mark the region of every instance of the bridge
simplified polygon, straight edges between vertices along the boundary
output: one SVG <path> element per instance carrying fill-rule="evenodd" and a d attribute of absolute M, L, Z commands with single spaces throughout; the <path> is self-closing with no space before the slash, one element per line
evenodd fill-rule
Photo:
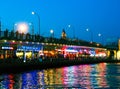
<path fill-rule="evenodd" d="M 4 31 L 0 31 L 0 44 L 1 42 L 0 47 L 1 45 L 0 52 L 1 50 L 0 58 L 4 58 L 13 57 L 15 56 L 15 51 L 17 50 L 18 52 L 19 50 L 20 54 L 25 55 L 25 54 L 20 52 L 21 51 L 23 51 L 23 49 L 26 49 L 25 51 L 32 51 L 30 50 L 35 49 L 33 50 L 38 53 L 42 48 L 43 45 L 43 49 L 46 54 L 47 51 L 47 55 L 49 52 L 50 54 L 51 52 L 50 57 L 52 53 L 56 51 L 56 49 L 62 48 L 64 46 L 84 46 L 89 50 L 90 48 L 88 49 L 88 47 L 94 48 L 101 48 L 105 49 L 110 50 L 110 52 L 109 57 L 115 49 L 115 51 L 116 51 L 118 47 L 115 45 L 116 46 L 110 45 L 102 46 L 104 45 L 100 44 L 95 42 L 91 42 L 93 43 L 84 40 L 74 39 L 67 39 L 66 37 L 66 39 L 50 37 L 45 37 L 35 34 L 36 35 L 32 35 L 28 33 L 26 34 L 17 32 L 17 31 L 15 32 L 6 30 Z M 29 52 L 30 53 L 27 53 L 32 55 L 33 53 Z M 35 57 L 35 54 L 37 57 L 37 54 L 34 53 L 34 57 Z M 40 48 L 38 47 L 39 45 L 40 47 Z M 27 48 L 31 48 L 31 49 L 29 49 Z M 35 51 L 36 48 L 37 51 Z M 32 48 L 30 47 L 34 47 Z M 27 44 L 27 47 L 26 46 Z"/>

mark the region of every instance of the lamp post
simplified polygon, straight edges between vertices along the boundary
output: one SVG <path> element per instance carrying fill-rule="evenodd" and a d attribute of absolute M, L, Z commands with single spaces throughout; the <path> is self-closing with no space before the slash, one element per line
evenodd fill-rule
<path fill-rule="evenodd" d="M 31 26 L 32 26 L 31 31 L 32 34 L 30 35 L 34 35 L 34 26 L 32 22 L 28 24 Z"/>
<path fill-rule="evenodd" d="M 17 23 L 15 23 L 13 27 L 13 31 L 14 33 L 17 29 Z"/>
<path fill-rule="evenodd" d="M 32 12 L 32 14 L 37 16 L 38 20 L 38 26 L 39 36 L 40 34 L 40 17 L 36 12 Z"/>
<path fill-rule="evenodd" d="M 1 17 L 0 19 L 0 39 L 1 37 Z"/>
<path fill-rule="evenodd" d="M 50 31 L 51 35 L 51 39 L 53 42 L 54 34 L 54 30 L 52 29 Z"/>
<path fill-rule="evenodd" d="M 75 39 L 75 30 L 73 26 L 73 39 Z M 71 25 L 69 23 L 68 28 L 71 28 Z"/>
<path fill-rule="evenodd" d="M 104 44 L 102 36 L 102 34 L 100 33 L 98 33 L 98 37 L 100 37 L 100 42 L 101 40 L 100 44 L 101 43 L 103 42 L 103 44 Z"/>
<path fill-rule="evenodd" d="M 51 36 L 53 39 L 54 37 L 54 30 L 52 29 L 50 30 Z"/>
<path fill-rule="evenodd" d="M 93 32 L 91 30 L 89 31 L 88 27 L 86 30 L 88 32 L 90 32 L 91 39 L 91 44 L 93 41 Z"/>

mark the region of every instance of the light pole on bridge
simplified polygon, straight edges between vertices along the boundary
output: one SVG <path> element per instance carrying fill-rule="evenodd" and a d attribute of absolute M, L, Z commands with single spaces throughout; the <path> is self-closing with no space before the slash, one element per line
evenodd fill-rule
<path fill-rule="evenodd" d="M 91 44 L 93 41 L 93 32 L 87 28 L 86 31 L 89 32 L 90 32 L 91 40 Z"/>
<path fill-rule="evenodd" d="M 32 12 L 32 14 L 37 16 L 38 20 L 38 26 L 39 36 L 40 34 L 40 15 L 39 17 L 38 13 L 34 12 Z"/>

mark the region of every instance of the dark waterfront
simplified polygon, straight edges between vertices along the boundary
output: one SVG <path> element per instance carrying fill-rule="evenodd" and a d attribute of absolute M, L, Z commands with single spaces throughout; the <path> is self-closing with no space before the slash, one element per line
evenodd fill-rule
<path fill-rule="evenodd" d="M 101 63 L 97 64 L 90 64 L 73 66 L 58 68 L 47 69 L 43 70 L 39 70 L 29 71 L 21 73 L 13 74 L 1 74 L 0 77 L 0 89 L 69 89 L 67 88 L 72 89 L 118 89 L 120 86 L 120 64 L 114 63 L 115 64 L 105 63 Z"/>

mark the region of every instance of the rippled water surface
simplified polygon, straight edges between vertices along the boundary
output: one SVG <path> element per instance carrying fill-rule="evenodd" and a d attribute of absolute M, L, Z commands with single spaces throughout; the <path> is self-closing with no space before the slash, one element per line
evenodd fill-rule
<path fill-rule="evenodd" d="M 111 64 L 101 63 L 99 64 L 83 65 L 58 68 L 42 70 L 36 70 L 22 73 L 16 74 L 4 74 L 0 75 L 0 89 L 119 89 L 120 87 L 120 64 Z"/>

